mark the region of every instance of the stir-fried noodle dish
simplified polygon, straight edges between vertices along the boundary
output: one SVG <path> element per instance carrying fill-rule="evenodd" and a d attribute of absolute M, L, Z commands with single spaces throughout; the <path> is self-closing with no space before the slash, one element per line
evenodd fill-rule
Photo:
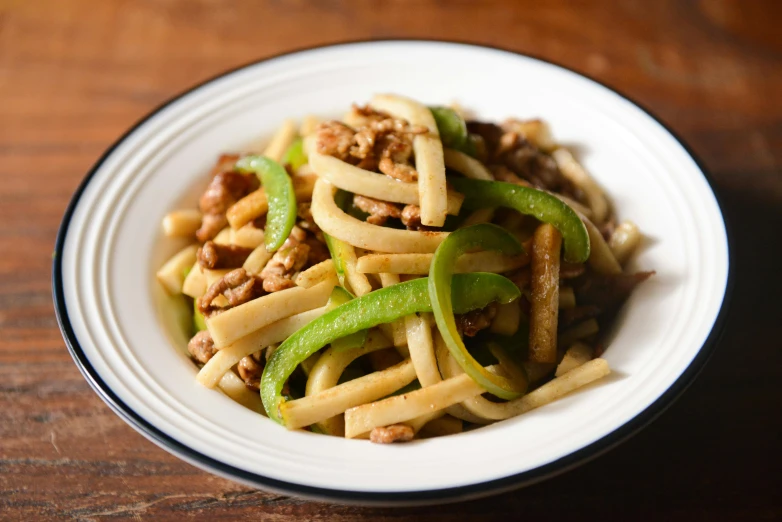
<path fill-rule="evenodd" d="M 452 434 L 523 414 L 609 374 L 604 336 L 628 295 L 653 272 L 630 273 L 624 267 L 642 238 L 635 223 L 617 220 L 608 197 L 568 150 L 556 143 L 544 121 L 510 119 L 498 124 L 467 119 L 459 107 L 430 107 L 398 95 L 377 95 L 365 106 L 353 106 L 341 121 L 286 121 L 261 153 L 226 154 L 217 159 L 197 208 L 177 210 L 165 216 L 162 227 L 169 238 L 189 238 L 193 243 L 173 256 L 156 274 L 165 291 L 186 301 L 193 315 L 189 354 L 198 368 L 197 381 L 288 428 L 385 443 Z"/>

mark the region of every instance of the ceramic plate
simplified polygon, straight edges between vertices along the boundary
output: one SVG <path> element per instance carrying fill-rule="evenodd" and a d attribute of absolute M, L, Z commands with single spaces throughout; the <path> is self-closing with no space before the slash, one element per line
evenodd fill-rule
<path fill-rule="evenodd" d="M 55 303 L 63 335 L 81 371 L 102 398 L 135 429 L 166 450 L 203 469 L 259 488 L 332 501 L 384 504 L 434 503 L 475 497 L 528 484 L 567 469 L 613 446 L 659 414 L 699 371 L 716 339 L 729 285 L 729 247 L 721 211 L 707 177 L 685 147 L 659 121 L 621 95 L 572 71 L 534 58 L 483 47 L 442 42 L 396 41 L 336 45 L 278 56 L 226 73 L 168 102 L 129 131 L 97 163 L 75 195 L 59 231 L 53 275 Z M 197 201 L 196 191 L 219 153 L 257 148 L 284 119 L 316 114 L 325 117 L 340 116 L 349 105 L 383 92 L 403 94 L 433 105 L 457 101 L 486 120 L 539 117 L 548 121 L 558 142 L 574 146 L 583 163 L 612 196 L 619 216 L 636 222 L 648 237 L 631 268 L 657 270 L 657 275 L 634 292 L 610 338 L 605 357 L 614 371 L 610 378 L 526 415 L 459 435 L 390 446 L 288 431 L 195 382 L 196 368 L 185 354 L 186 336 L 163 299 L 153 273 L 176 247 L 161 237 L 160 220 L 169 210 Z"/>

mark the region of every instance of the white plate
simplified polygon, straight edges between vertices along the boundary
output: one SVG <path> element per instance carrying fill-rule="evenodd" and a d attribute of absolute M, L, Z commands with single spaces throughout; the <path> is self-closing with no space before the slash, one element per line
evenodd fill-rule
<path fill-rule="evenodd" d="M 362 503 L 397 504 L 428 503 L 475 497 L 537 481 L 599 454 L 651 420 L 694 378 L 715 342 L 729 279 L 728 241 L 720 209 L 706 177 L 684 146 L 653 117 L 614 91 L 557 65 L 503 51 L 454 43 L 397 41 L 338 45 L 279 56 L 225 74 L 194 89 L 161 107 L 121 138 L 96 165 L 77 192 L 63 220 L 57 244 L 53 281 L 56 307 L 63 334 L 80 369 L 102 398 L 133 427 L 168 451 L 211 472 L 266 489 L 317 498 Z M 245 149 L 267 136 L 285 119 L 313 113 L 331 117 L 379 92 L 402 93 L 432 105 L 457 101 L 488 121 L 509 117 L 542 117 L 549 122 L 558 141 L 576 145 L 583 162 L 614 198 L 619 217 L 634 220 L 650 239 L 635 260 L 637 268 L 657 270 L 657 275 L 639 288 L 625 308 L 605 356 L 614 371 L 611 378 L 526 415 L 471 432 L 443 438 L 389 446 L 288 431 L 195 382 L 196 369 L 183 352 L 186 336 L 158 302 L 160 292 L 153 273 L 174 247 L 160 238 L 160 218 L 185 200 L 194 203 L 193 187 L 200 184 L 219 152 Z"/>

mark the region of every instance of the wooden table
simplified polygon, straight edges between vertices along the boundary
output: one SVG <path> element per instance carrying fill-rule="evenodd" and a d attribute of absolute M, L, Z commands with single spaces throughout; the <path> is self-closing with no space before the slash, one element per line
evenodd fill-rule
<path fill-rule="evenodd" d="M 237 2 L 170 0 L 1 0 L 0 5 L 0 252 L 0 519 L 17 520 L 62 516 L 96 520 L 105 517 L 234 520 L 267 516 L 276 520 L 505 520 L 514 516 L 530 520 L 769 520 L 782 518 L 780 495 L 780 380 L 782 373 L 780 329 L 782 194 L 782 2 L 751 0 L 573 2 L 453 1 L 318 2 L 280 1 Z M 204 473 L 158 449 L 115 416 L 86 384 L 66 350 L 55 321 L 50 290 L 51 253 L 58 224 L 72 192 L 98 156 L 131 124 L 167 98 L 227 68 L 292 49 L 348 39 L 415 37 L 468 40 L 538 55 L 592 76 L 630 95 L 656 113 L 688 142 L 714 176 L 735 240 L 736 291 L 724 339 L 700 378 L 672 408 L 640 434 L 613 451 L 569 473 L 536 486 L 487 499 L 443 507 L 389 510 L 327 505 L 259 492 Z"/>

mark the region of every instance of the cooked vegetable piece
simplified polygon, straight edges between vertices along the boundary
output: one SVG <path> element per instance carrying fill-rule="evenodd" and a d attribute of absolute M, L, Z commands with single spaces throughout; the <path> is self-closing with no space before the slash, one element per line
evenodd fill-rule
<path fill-rule="evenodd" d="M 465 121 L 454 110 L 447 107 L 438 106 L 429 108 L 434 118 L 444 147 L 448 147 L 453 149 L 462 150 L 468 138 L 468 134 Z"/>
<path fill-rule="evenodd" d="M 203 315 L 198 308 L 198 304 L 197 299 L 194 299 L 194 309 L 193 322 L 196 333 L 207 329 L 205 319 Z"/>
<path fill-rule="evenodd" d="M 278 408 L 283 399 L 281 394 L 282 386 L 293 371 L 301 362 L 322 347 L 336 339 L 417 312 L 429 312 L 433 309 L 429 297 L 428 278 L 421 278 L 375 291 L 345 303 L 304 327 L 286 340 L 273 354 L 264 371 L 261 383 L 261 396 L 271 419 L 281 422 Z M 478 273 L 453 276 L 452 306 L 454 311 L 461 313 L 484 307 L 492 302 L 510 302 L 520 295 L 518 288 L 508 279 L 494 274 Z"/>
<path fill-rule="evenodd" d="M 531 283 L 530 336 L 529 357 L 531 361 L 543 363 L 556 363 L 556 358 L 559 299 L 559 263 L 561 244 L 561 237 L 558 231 L 550 224 L 542 224 L 536 230 L 533 238 L 531 258 L 531 268 L 532 272 Z"/>
<path fill-rule="evenodd" d="M 464 207 L 469 208 L 498 207 L 512 208 L 523 214 L 532 216 L 545 223 L 550 223 L 559 231 L 564 240 L 566 262 L 585 262 L 590 256 L 590 236 L 581 218 L 566 204 L 554 196 L 542 191 L 509 183 L 486 181 L 454 177 L 448 180 L 457 190 L 465 195 Z"/>
<path fill-rule="evenodd" d="M 337 351 L 342 351 L 363 346 L 367 339 L 368 334 L 368 330 L 365 329 L 335 340 L 331 342 L 331 346 Z M 327 308 L 331 310 L 355 298 L 353 295 L 341 286 L 336 286 L 332 291 L 332 293 L 327 304 Z"/>
<path fill-rule="evenodd" d="M 297 207 L 292 180 L 283 167 L 278 163 L 268 158 L 261 156 L 245 156 L 236 162 L 236 170 L 245 173 L 254 173 L 259 176 L 265 192 L 268 204 L 268 209 L 264 240 L 267 250 L 271 252 L 278 250 L 288 237 L 296 221 L 297 213 Z"/>
<path fill-rule="evenodd" d="M 475 249 L 494 250 L 510 255 L 518 255 L 523 251 L 521 246 L 512 235 L 500 227 L 489 224 L 481 224 L 453 232 L 438 248 L 433 257 L 428 280 L 430 297 L 437 326 L 452 355 L 467 374 L 486 390 L 499 397 L 508 399 L 516 397 L 519 393 L 508 379 L 488 372 L 474 358 L 468 351 L 460 337 L 451 304 L 451 284 L 455 262 L 458 257 L 467 252 Z"/>
<path fill-rule="evenodd" d="M 293 172 L 298 171 L 300 167 L 307 163 L 308 159 L 304 151 L 303 139 L 298 138 L 289 146 L 283 155 L 281 162 L 282 165 L 290 165 Z"/>
<path fill-rule="evenodd" d="M 360 296 L 370 292 L 372 288 L 365 275 L 356 271 L 357 257 L 353 246 L 328 234 L 323 234 L 327 246 L 331 254 L 335 269 L 341 285 L 344 287 L 349 287 L 356 294 Z"/>

